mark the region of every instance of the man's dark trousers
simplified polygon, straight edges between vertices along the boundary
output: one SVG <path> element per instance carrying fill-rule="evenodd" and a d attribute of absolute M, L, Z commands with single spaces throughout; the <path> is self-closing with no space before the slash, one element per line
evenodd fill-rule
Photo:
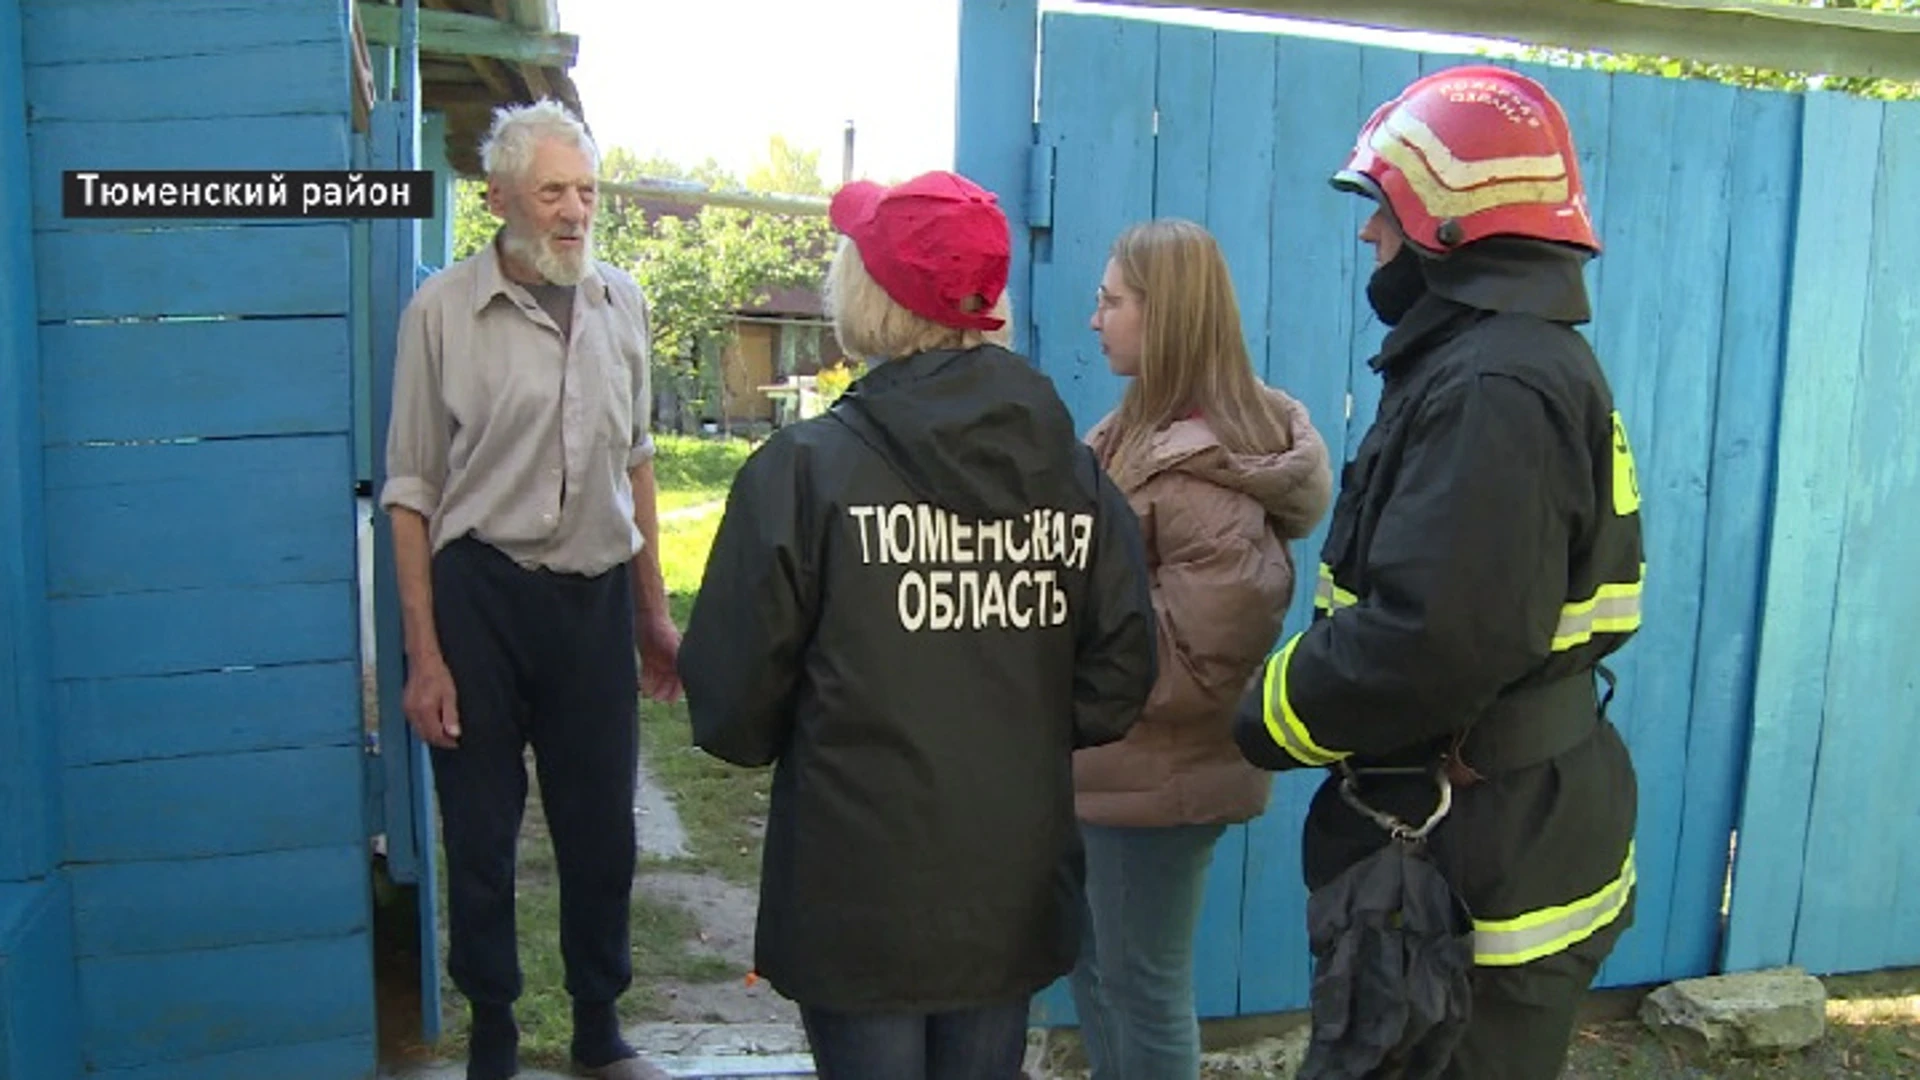
<path fill-rule="evenodd" d="M 577 1003 L 612 1003 L 630 986 L 630 897 L 636 858 L 633 806 L 638 749 L 636 668 L 629 568 L 624 564 L 592 578 L 523 568 L 495 549 L 469 537 L 450 542 L 433 561 L 433 605 L 440 646 L 454 680 L 461 734 L 455 750 L 432 750 L 447 861 L 450 977 L 475 1005 L 510 1005 L 522 991 L 515 925 L 514 858 L 527 792 L 524 748 L 532 746 L 542 802 L 557 861 L 561 894 L 561 943 L 568 992 Z"/>

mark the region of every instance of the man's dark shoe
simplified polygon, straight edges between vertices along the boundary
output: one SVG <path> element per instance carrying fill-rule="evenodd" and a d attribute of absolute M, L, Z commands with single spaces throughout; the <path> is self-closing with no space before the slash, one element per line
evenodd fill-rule
<path fill-rule="evenodd" d="M 466 1080 L 511 1080 L 519 1074 L 517 1055 L 519 1033 L 510 1006 L 475 1006 L 473 1010 Z"/>

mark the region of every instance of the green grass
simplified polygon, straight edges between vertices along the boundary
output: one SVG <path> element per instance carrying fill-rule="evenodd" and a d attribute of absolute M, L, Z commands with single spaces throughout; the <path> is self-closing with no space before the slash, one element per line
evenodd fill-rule
<path fill-rule="evenodd" d="M 671 435 L 656 435 L 657 456 L 655 462 L 656 483 L 658 491 L 657 508 L 663 514 L 724 500 L 734 475 L 752 449 L 752 444 L 740 439 L 719 439 Z"/>
<path fill-rule="evenodd" d="M 642 701 L 642 753 L 650 769 L 673 798 L 688 837 L 689 858 L 671 861 L 682 868 L 713 871 L 738 884 L 752 884 L 758 880 L 760 852 L 759 826 L 765 821 L 771 770 L 744 770 L 712 758 L 692 745 L 685 704 Z M 707 556 L 722 516 L 718 509 L 663 523 L 661 541 L 662 567 L 676 624 L 684 627 L 705 567 Z"/>
<path fill-rule="evenodd" d="M 749 822 L 763 820 L 767 777 L 726 766 L 691 747 L 685 704 L 641 701 L 642 755 L 674 797 L 688 833 L 690 854 L 679 866 L 720 872 L 733 881 L 749 882 L 757 878 L 759 842 Z M 536 784 L 532 780 L 519 853 L 517 923 L 525 988 L 515 1010 L 521 1029 L 521 1060 L 525 1067 L 561 1069 L 566 1063 L 572 1018 L 558 938 L 559 893 L 557 874 Z M 740 976 L 734 966 L 697 945 L 697 919 L 679 907 L 635 891 L 631 920 L 635 983 L 620 1005 L 626 1023 L 664 1018 L 668 1011 L 654 982 L 666 978 L 698 983 L 724 982 Z M 663 509 L 722 502 L 733 475 L 749 450 L 745 442 L 657 436 L 660 453 L 655 462 Z M 721 515 L 717 507 L 662 522 L 662 567 L 676 624 L 684 628 Z M 442 1053 L 463 1054 L 469 1018 L 466 1002 L 443 973 L 444 1006 Z M 441 957 L 446 950 L 444 888 L 441 892 Z"/>
<path fill-rule="evenodd" d="M 521 1031 L 521 1061 L 527 1067 L 559 1069 L 567 1065 L 571 1024 L 571 1002 L 565 990 L 565 971 L 558 937 L 560 893 L 550 837 L 540 806 L 538 784 L 530 778 L 529 802 L 522 830 L 516 883 L 518 940 L 525 988 L 515 1008 Z M 669 977 L 690 982 L 722 982 L 738 976 L 732 965 L 715 955 L 692 948 L 700 931 L 694 916 L 676 906 L 635 891 L 630 919 L 635 984 L 621 1002 L 622 1019 L 630 1023 L 666 1017 L 666 1003 L 650 981 Z M 464 1050 L 469 1020 L 467 1003 L 444 974 L 444 1044 Z M 446 946 L 443 890 L 441 916 L 443 958 Z"/>

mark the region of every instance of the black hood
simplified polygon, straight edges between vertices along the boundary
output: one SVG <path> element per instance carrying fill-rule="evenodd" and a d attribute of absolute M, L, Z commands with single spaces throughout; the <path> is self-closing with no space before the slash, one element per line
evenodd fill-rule
<path fill-rule="evenodd" d="M 1590 254 L 1564 245 L 1521 238 L 1496 237 L 1477 242 L 1440 258 L 1418 258 L 1426 289 L 1391 329 L 1370 365 L 1380 372 L 1427 343 L 1450 336 L 1462 326 L 1485 315 L 1505 313 L 1526 314 L 1557 323 L 1577 325 L 1591 320 L 1591 309 L 1582 272 Z"/>
<path fill-rule="evenodd" d="M 1094 496 L 1076 457 L 1083 452 L 1069 414 L 1050 381 L 1023 358 L 995 345 L 963 351 L 934 351 L 883 363 L 854 383 L 833 408 L 920 497 L 961 514 L 982 519 L 1012 517 L 1038 506 L 1083 503 Z"/>
<path fill-rule="evenodd" d="M 1580 250 L 1554 243 L 1518 238 L 1494 237 L 1469 245 L 1442 258 L 1421 260 L 1430 291 L 1465 306 L 1488 312 L 1529 314 L 1554 322 L 1578 325 L 1592 318 L 1582 270 L 1591 256 Z"/>

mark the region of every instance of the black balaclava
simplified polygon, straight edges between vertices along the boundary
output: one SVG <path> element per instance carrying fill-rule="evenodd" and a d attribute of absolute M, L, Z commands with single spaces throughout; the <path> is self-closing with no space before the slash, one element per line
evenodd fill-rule
<path fill-rule="evenodd" d="M 1376 268 L 1367 284 L 1367 297 L 1374 311 L 1384 324 L 1394 327 L 1429 289 L 1421 261 L 1412 244 L 1403 241 L 1399 251 L 1392 259 Z"/>

